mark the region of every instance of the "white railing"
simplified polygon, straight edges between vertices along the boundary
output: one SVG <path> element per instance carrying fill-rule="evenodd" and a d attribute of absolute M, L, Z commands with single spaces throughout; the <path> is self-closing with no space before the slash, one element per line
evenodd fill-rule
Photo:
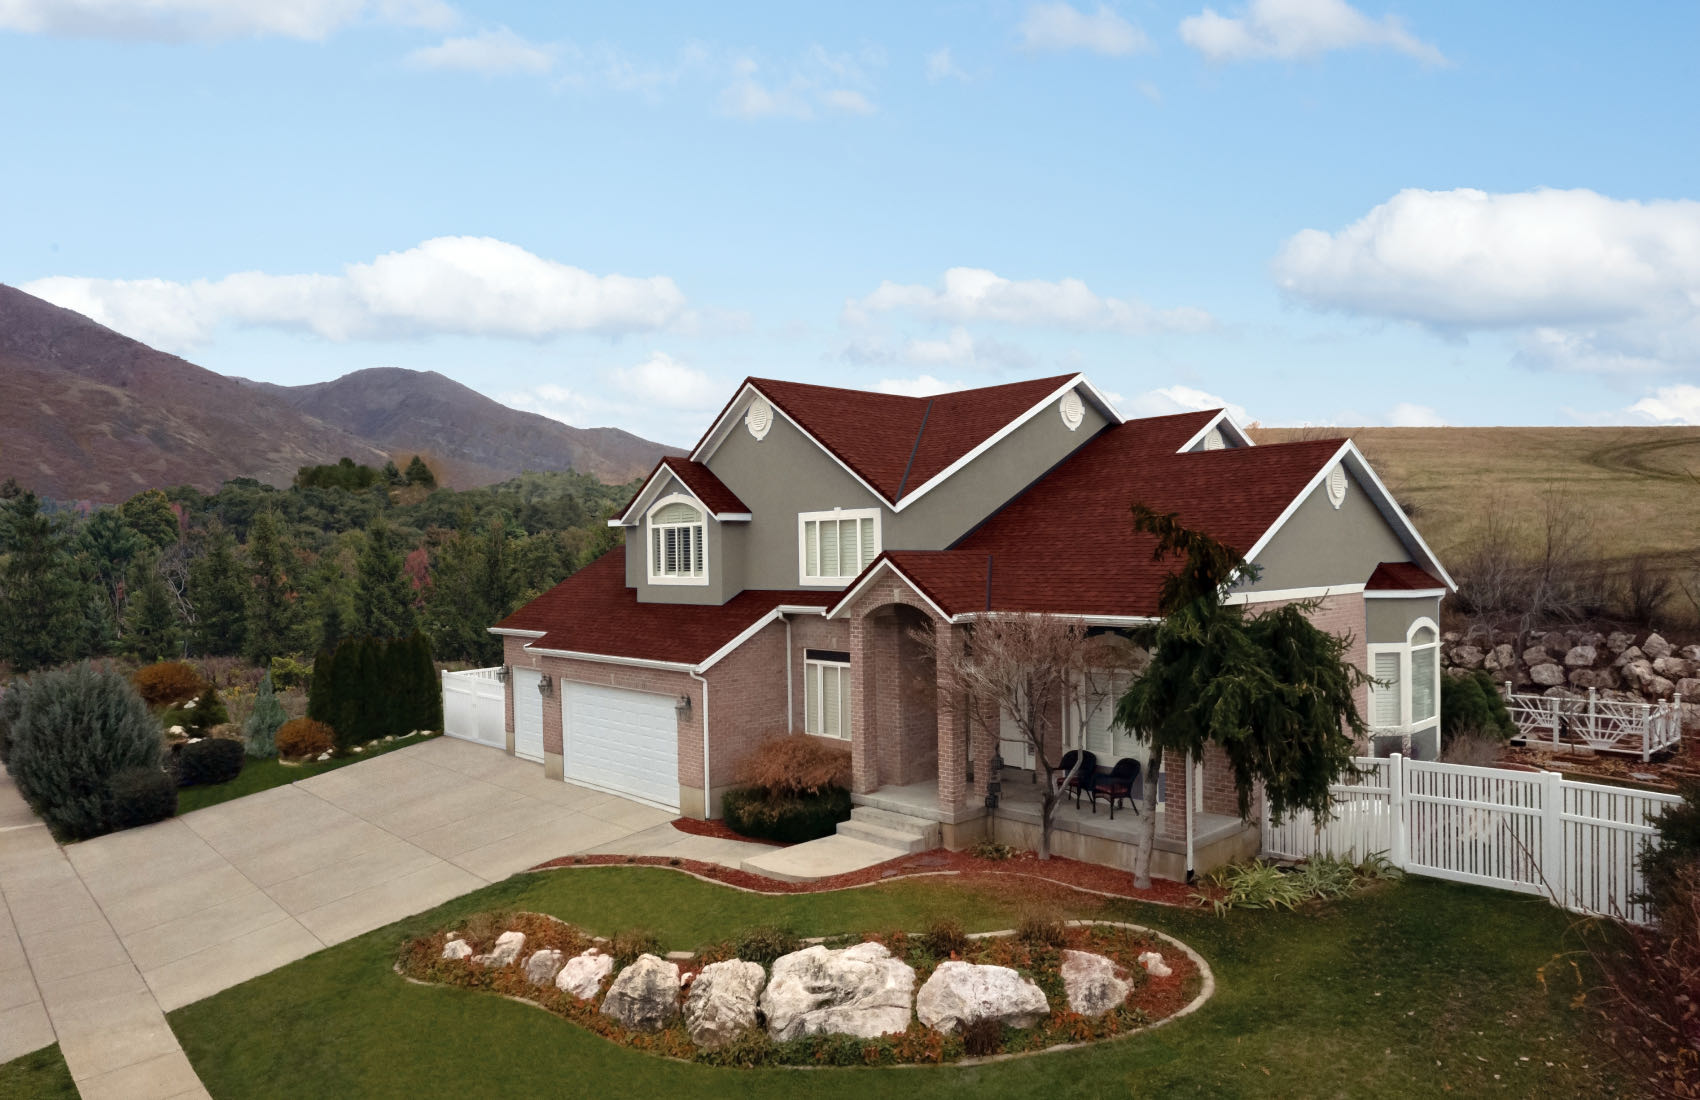
<path fill-rule="evenodd" d="M 450 736 L 498 747 L 506 747 L 505 689 L 497 668 L 483 668 L 456 672 L 444 670 L 441 674 L 445 734 Z"/>
<path fill-rule="evenodd" d="M 1555 746 L 1581 744 L 1599 751 L 1635 754 L 1645 761 L 1655 753 L 1674 746 L 1681 740 L 1682 695 L 1654 703 L 1601 700 L 1592 688 L 1585 699 L 1514 693 L 1511 682 L 1504 682 L 1503 692 L 1509 713 L 1523 737 L 1552 742 Z"/>
<path fill-rule="evenodd" d="M 1655 831 L 1649 823 L 1663 807 L 1679 802 L 1678 796 L 1568 781 L 1555 772 L 1519 771 L 1409 760 L 1397 755 L 1384 759 L 1358 758 L 1359 773 L 1334 786 L 1336 814 L 1319 828 L 1309 814 L 1299 812 L 1276 828 L 1264 813 L 1264 854 L 1293 860 L 1324 854 L 1357 861 L 1377 852 L 1406 872 L 1549 897 L 1568 910 L 1645 922 L 1650 916 L 1634 899 L 1642 888 L 1637 856 Z"/>

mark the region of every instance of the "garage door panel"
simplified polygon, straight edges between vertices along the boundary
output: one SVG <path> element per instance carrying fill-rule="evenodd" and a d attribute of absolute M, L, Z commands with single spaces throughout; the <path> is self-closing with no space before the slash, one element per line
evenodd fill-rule
<path fill-rule="evenodd" d="M 565 778 L 569 781 L 628 795 L 676 810 L 678 801 L 677 758 L 677 719 L 674 697 L 595 685 L 566 684 L 564 699 Z"/>
<path fill-rule="evenodd" d="M 542 677 L 539 671 L 526 669 L 513 669 L 510 680 L 514 693 L 515 729 L 515 756 L 541 763 L 543 757 L 543 724 L 542 697 L 538 688 Z"/>

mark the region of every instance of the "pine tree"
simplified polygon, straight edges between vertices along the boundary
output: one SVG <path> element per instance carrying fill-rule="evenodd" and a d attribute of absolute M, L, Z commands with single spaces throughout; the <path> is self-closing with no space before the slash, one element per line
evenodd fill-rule
<path fill-rule="evenodd" d="M 121 642 L 124 651 L 149 663 L 181 655 L 182 625 L 166 585 L 157 568 L 157 560 L 151 557 L 138 562 L 132 572 L 124 619 L 125 632 Z"/>
<path fill-rule="evenodd" d="M 197 650 L 204 655 L 226 656 L 243 653 L 248 622 L 247 599 L 250 587 L 244 566 L 238 557 L 234 539 L 222 525 L 215 522 L 207 532 L 204 554 L 191 565 L 189 579 L 189 595 L 196 617 L 194 640 Z"/>
<path fill-rule="evenodd" d="M 419 704 L 409 725 L 409 732 L 414 729 L 440 731 L 443 726 L 441 680 L 435 665 L 429 641 L 423 633 L 417 632 L 411 637 L 410 653 L 416 688 L 415 696 Z"/>
<path fill-rule="evenodd" d="M 404 481 L 402 474 L 392 458 L 382 468 L 381 473 L 384 480 L 389 486 L 400 486 Z"/>
<path fill-rule="evenodd" d="M 137 558 L 147 551 L 149 544 L 128 525 L 117 509 L 103 509 L 94 513 L 79 531 L 76 541 L 76 552 L 83 565 L 86 580 L 97 589 L 106 602 L 107 616 L 114 624 L 120 613 L 125 580 Z"/>
<path fill-rule="evenodd" d="M 276 513 L 268 509 L 256 513 L 250 532 L 249 552 L 252 586 L 249 593 L 246 638 L 248 655 L 258 663 L 268 663 L 271 657 L 293 651 L 299 641 L 299 611 L 291 585 L 290 573 L 295 564 L 292 551 L 280 528 Z"/>
<path fill-rule="evenodd" d="M 254 758 L 263 759 L 277 756 L 275 735 L 287 719 L 287 715 L 273 688 L 272 678 L 269 672 L 262 678 L 253 709 L 243 729 L 247 754 Z"/>
<path fill-rule="evenodd" d="M 84 641 L 83 605 L 86 593 L 78 583 L 62 529 L 42 510 L 36 494 L 24 491 L 0 508 L 0 552 L 5 555 L 0 567 L 0 655 L 21 673 L 64 661 L 76 654 Z"/>
<path fill-rule="evenodd" d="M 334 649 L 350 631 L 352 623 L 347 579 L 337 551 L 328 550 L 321 554 L 309 578 L 309 595 L 307 599 L 307 614 L 318 648 Z"/>
<path fill-rule="evenodd" d="M 438 650 L 458 660 L 478 661 L 484 654 L 483 640 L 491 637 L 486 630 L 501 617 L 494 613 L 486 596 L 488 579 L 487 544 L 474 539 L 464 531 L 448 533 L 437 548 L 433 583 L 427 592 L 424 623 Z"/>
<path fill-rule="evenodd" d="M 357 630 L 370 637 L 385 639 L 403 637 L 414 628 L 416 617 L 412 584 L 402 570 L 402 557 L 395 546 L 393 534 L 387 523 L 380 519 L 367 532 L 366 546 L 360 557 L 355 594 L 355 619 Z"/>
<path fill-rule="evenodd" d="M 179 537 L 179 524 L 177 516 L 164 492 L 158 489 L 149 489 L 125 501 L 119 508 L 119 512 L 126 525 L 157 552 L 177 543 Z"/>
<path fill-rule="evenodd" d="M 419 485 L 428 488 L 435 488 L 437 484 L 436 478 L 420 456 L 415 454 L 406 468 L 404 477 L 407 485 Z"/>
<path fill-rule="evenodd" d="M 339 716 L 336 703 L 337 679 L 335 665 L 337 651 L 330 648 L 322 648 L 317 651 L 313 665 L 309 693 L 307 717 L 333 728 Z"/>

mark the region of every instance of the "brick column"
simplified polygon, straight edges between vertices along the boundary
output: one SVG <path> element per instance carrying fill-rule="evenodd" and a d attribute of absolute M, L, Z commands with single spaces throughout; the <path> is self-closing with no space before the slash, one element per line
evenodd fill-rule
<path fill-rule="evenodd" d="M 936 707 L 938 781 L 938 801 L 942 810 L 962 809 L 966 804 L 969 791 L 966 783 L 967 751 L 965 743 L 966 721 L 965 702 L 947 689 L 943 672 L 937 674 Z M 938 668 L 943 669 L 961 644 L 955 626 L 943 620 L 935 620 L 933 625 Z"/>
<path fill-rule="evenodd" d="M 1186 834 L 1186 810 L 1192 761 L 1183 753 L 1165 753 L 1160 768 L 1167 768 L 1167 779 L 1165 783 L 1165 807 L 1163 835 L 1171 839 L 1184 842 Z"/>
<path fill-rule="evenodd" d="M 865 616 L 855 616 L 850 623 L 851 685 L 852 710 L 851 721 L 852 785 L 856 793 L 870 793 L 879 787 L 877 746 L 873 741 L 877 727 L 875 685 L 877 677 L 873 668 L 874 654 L 871 636 L 872 627 Z"/>

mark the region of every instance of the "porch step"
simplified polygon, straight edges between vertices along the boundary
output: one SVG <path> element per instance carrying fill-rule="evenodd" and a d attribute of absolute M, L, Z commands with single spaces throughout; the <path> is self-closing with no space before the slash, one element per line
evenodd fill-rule
<path fill-rule="evenodd" d="M 943 841 L 940 823 L 870 806 L 855 806 L 850 820 L 841 822 L 837 826 L 837 835 L 896 849 L 904 853 L 917 853 L 939 847 Z"/>
<path fill-rule="evenodd" d="M 908 854 L 904 850 L 841 835 L 834 835 L 760 854 L 743 860 L 740 869 L 770 878 L 790 882 L 810 882 L 863 869 Z"/>

